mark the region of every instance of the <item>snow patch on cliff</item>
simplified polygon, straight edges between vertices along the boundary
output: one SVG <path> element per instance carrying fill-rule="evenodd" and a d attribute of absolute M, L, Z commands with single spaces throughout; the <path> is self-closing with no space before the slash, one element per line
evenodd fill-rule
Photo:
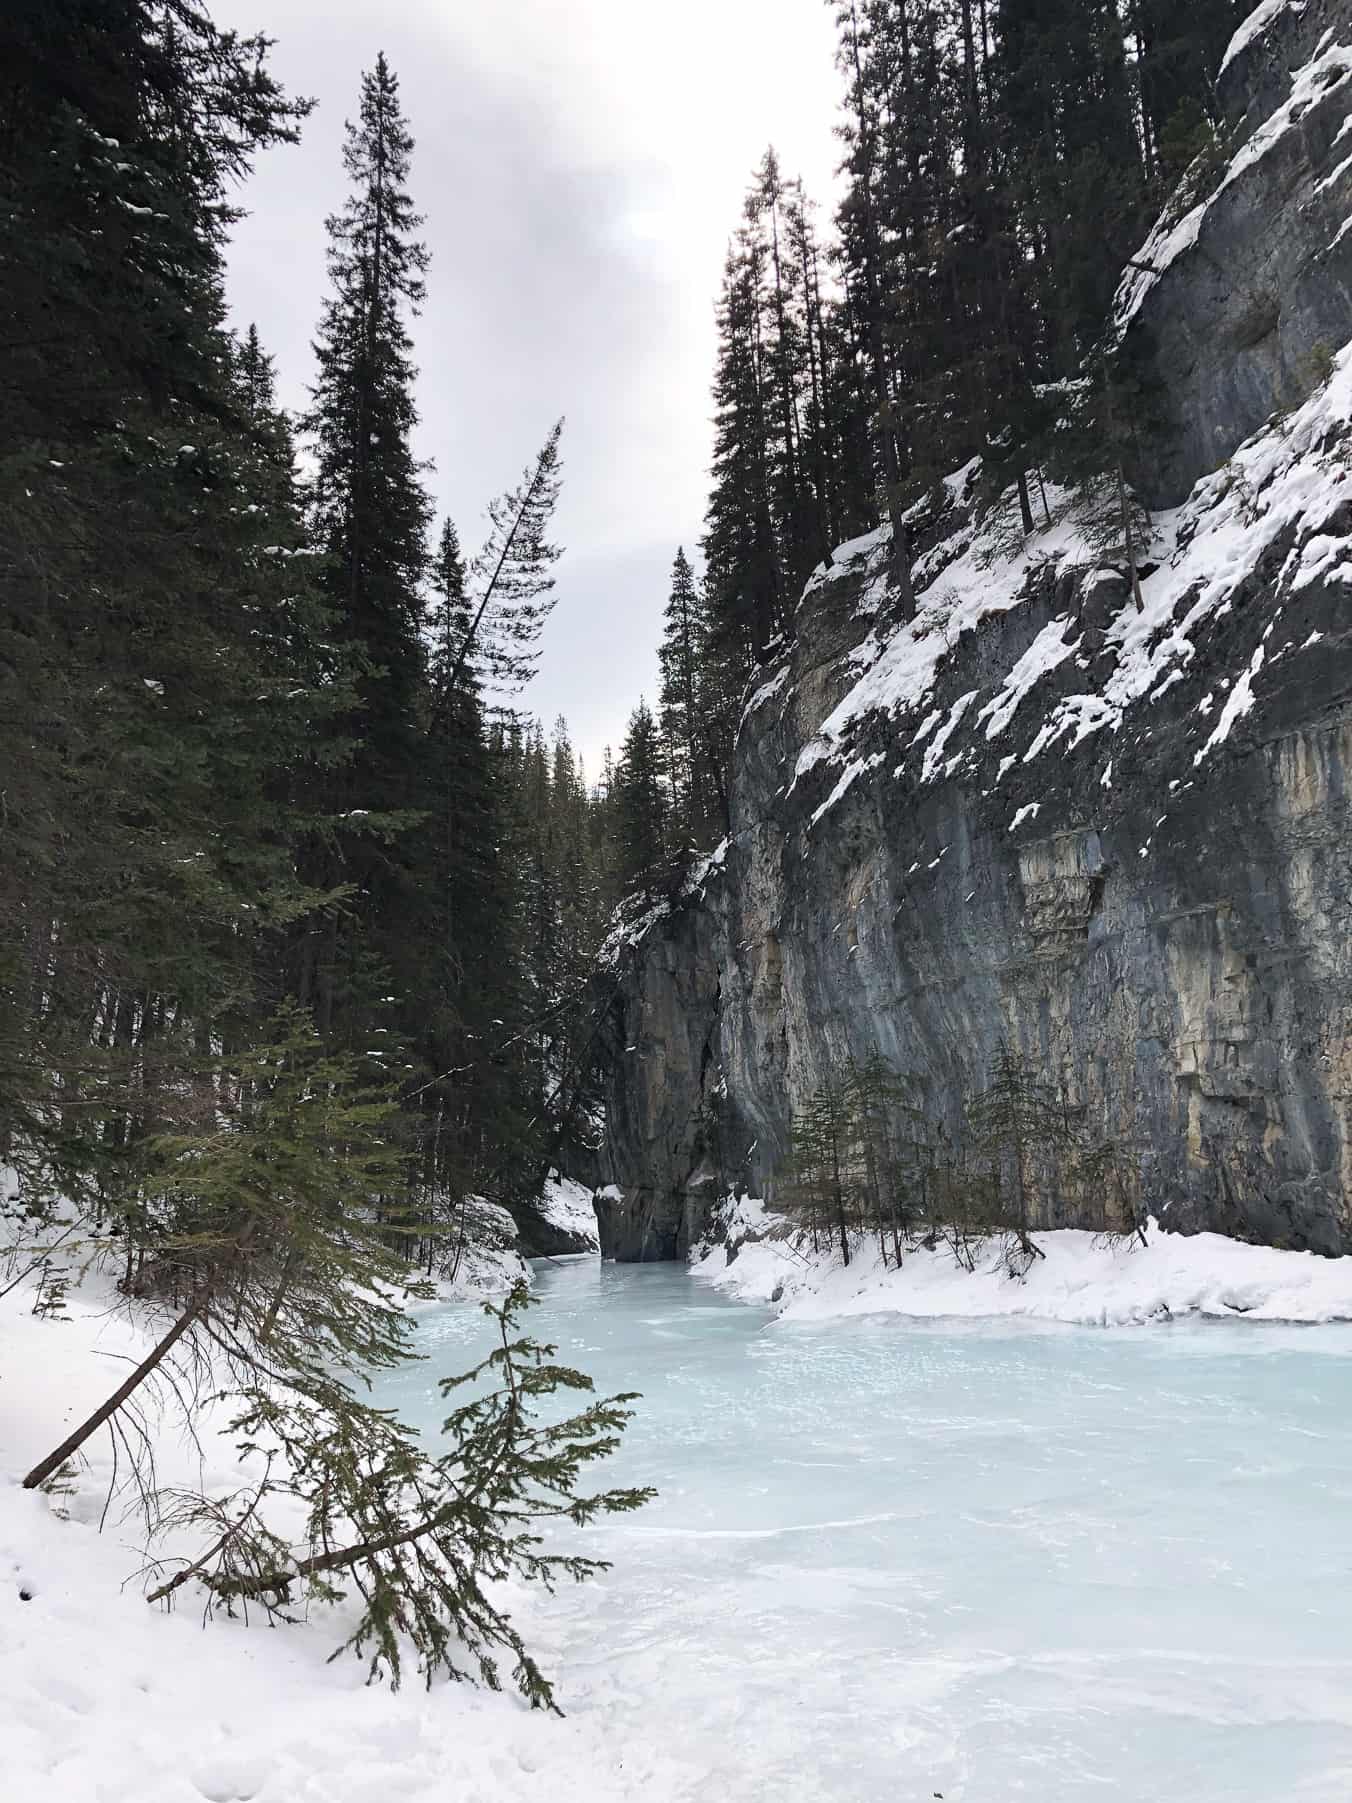
<path fill-rule="evenodd" d="M 1009 611 L 1023 599 L 1023 585 L 1031 569 L 1056 563 L 1083 551 L 1084 542 L 1065 492 L 1048 488 L 1050 506 L 1066 515 L 1008 551 L 1012 520 L 1018 513 L 1011 495 L 991 511 L 973 533 L 964 515 L 954 520 L 955 531 L 915 566 L 914 577 L 918 592 L 916 617 L 887 636 L 875 633 L 850 655 L 873 654 L 854 684 L 818 728 L 796 759 L 795 784 L 819 763 L 839 756 L 859 721 L 872 714 L 904 715 L 930 698 L 940 669 L 960 639 L 989 615 Z M 870 580 L 885 589 L 889 579 L 885 567 Z M 965 486 L 970 472 L 958 472 Z"/>
<path fill-rule="evenodd" d="M 1154 287 L 1180 257 L 1199 242 L 1207 218 L 1227 191 L 1250 169 L 1274 151 L 1298 126 L 1312 105 L 1331 90 L 1352 80 L 1352 45 L 1328 43 L 1326 38 L 1310 61 L 1294 73 L 1287 98 L 1235 152 L 1216 186 L 1178 219 L 1169 206 L 1124 274 L 1113 304 L 1114 327 L 1119 337 Z M 1246 20 L 1229 46 L 1222 70 L 1288 10 L 1288 0 L 1268 0 Z M 1185 196 L 1187 181 L 1178 193 Z"/>
<path fill-rule="evenodd" d="M 821 764 L 840 764 L 847 773 L 813 815 L 814 825 L 876 760 L 853 747 L 864 722 L 881 717 L 906 721 L 895 772 L 927 784 L 953 775 L 966 754 L 1026 723 L 1031 729 L 1025 750 L 1005 755 L 1027 765 L 1057 744 L 1072 752 L 1103 731 L 1117 731 L 1132 708 L 1157 699 L 1184 677 L 1214 627 L 1279 543 L 1292 547 L 1259 598 L 1246 594 L 1245 608 L 1264 608 L 1260 623 L 1269 635 L 1285 601 L 1311 582 L 1352 581 L 1341 518 L 1352 503 L 1352 473 L 1345 450 L 1352 433 L 1352 345 L 1335 357 L 1329 379 L 1286 419 L 1273 422 L 1239 448 L 1227 464 L 1200 482 L 1182 508 L 1156 516 L 1138 612 L 1126 580 L 1118 575 L 1123 601 L 1103 628 L 1099 653 L 1090 661 L 1072 611 L 1053 617 L 991 687 L 935 707 L 936 691 L 946 660 L 964 634 L 1026 602 L 1030 573 L 1060 570 L 1085 589 L 1100 589 L 1105 576 L 1086 513 L 1060 491 L 1051 500 L 1056 522 L 1019 543 L 1012 494 L 975 527 L 963 516 L 927 560 L 939 571 L 919 597 L 916 618 L 887 635 L 873 630 L 854 656 L 867 652 L 866 665 L 797 758 L 792 788 Z M 1189 769 L 1225 742 L 1237 720 L 1262 703 L 1262 671 L 1274 659 L 1259 646 L 1249 657 L 1215 729 L 1200 713 Z M 1048 678 L 1072 661 L 1090 673 L 1091 687 L 1035 703 Z"/>
<path fill-rule="evenodd" d="M 1303 13 L 1305 9 L 1304 0 L 1263 0 L 1241 24 L 1234 34 L 1222 59 L 1220 73 L 1224 73 L 1233 62 L 1285 12 Z"/>

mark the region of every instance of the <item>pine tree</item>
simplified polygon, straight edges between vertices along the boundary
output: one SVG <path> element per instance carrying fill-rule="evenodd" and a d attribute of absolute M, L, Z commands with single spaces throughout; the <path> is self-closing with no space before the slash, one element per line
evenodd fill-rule
<path fill-rule="evenodd" d="M 303 948 L 299 976 L 301 999 L 314 1000 L 325 1025 L 339 1016 L 355 1032 L 377 981 L 380 949 L 357 930 L 398 914 L 407 897 L 409 854 L 405 838 L 414 821 L 406 810 L 421 756 L 419 721 L 426 676 L 422 597 L 431 509 L 410 444 L 416 420 L 412 350 L 406 319 L 422 305 L 427 254 L 416 234 L 421 222 L 406 191 L 413 143 L 399 107 L 398 84 L 383 56 L 362 80 L 358 119 L 348 124 L 343 161 L 352 189 L 343 211 L 328 220 L 330 297 L 325 305 L 316 346 L 318 376 L 304 425 L 314 440 L 316 466 L 311 499 L 312 528 L 327 557 L 326 585 L 338 623 L 337 633 L 358 661 L 356 708 L 344 725 L 350 753 L 327 800 L 334 822 L 321 866 L 328 880 L 345 882 L 358 897 L 341 931 L 335 916 L 322 940 L 313 935 Z"/>
<path fill-rule="evenodd" d="M 860 366 L 858 401 L 865 415 L 872 459 L 872 485 L 882 501 L 892 536 L 892 574 L 903 619 L 915 613 L 905 489 L 915 455 L 914 424 L 907 403 L 907 373 L 915 352 L 903 305 L 916 289 L 906 279 L 906 261 L 919 268 L 915 252 L 928 236 L 928 222 L 917 208 L 926 187 L 920 177 L 925 141 L 943 143 L 940 118 L 930 122 L 925 103 L 935 85 L 921 81 L 907 0 L 900 0 L 895 21 L 885 0 L 845 0 L 836 8 L 840 40 L 837 62 L 847 83 L 846 161 L 847 189 L 838 217 L 846 269 L 846 294 Z M 884 141 L 884 125 L 902 120 L 906 135 L 899 151 Z M 895 60 L 903 86 L 900 105 L 893 91 Z"/>
<path fill-rule="evenodd" d="M 514 897 L 502 843 L 506 833 L 500 764 L 486 729 L 476 662 L 461 658 L 470 624 L 470 606 L 456 528 L 445 520 L 434 565 L 432 643 L 425 754 L 417 797 L 424 817 L 415 837 L 414 904 L 399 919 L 405 949 L 397 966 L 401 987 L 418 996 L 409 1021 L 412 1043 L 431 1079 L 415 1085 L 429 1226 L 447 1224 L 442 1241 L 458 1242 L 470 1192 L 512 1199 L 523 1162 L 518 1156 L 529 1106 L 520 1063 L 495 1051 L 526 1007 L 514 942 Z M 422 1254 L 435 1263 L 437 1234 L 430 1232 Z"/>
<path fill-rule="evenodd" d="M 659 659 L 661 673 L 660 716 L 665 760 L 672 801 L 672 823 L 678 849 L 685 850 L 707 840 L 722 821 L 719 778 L 721 761 L 712 739 L 717 723 L 701 707 L 701 676 L 708 660 L 708 626 L 703 599 L 683 547 L 678 551 L 673 567 Z"/>
<path fill-rule="evenodd" d="M 616 774 L 616 823 L 621 883 L 624 891 L 640 890 L 650 904 L 669 866 L 669 804 L 660 734 L 651 711 L 642 699 L 631 715 Z"/>
<path fill-rule="evenodd" d="M 991 1065 L 986 1088 L 968 1100 L 966 1126 L 975 1150 L 989 1159 L 994 1186 L 1008 1199 L 1007 1214 L 1021 1252 L 1028 1258 L 1042 1255 L 1030 1238 L 1030 1209 L 1039 1166 L 1057 1167 L 1074 1150 L 1075 1136 L 1063 1096 L 1041 1076 L 1029 1060 L 1006 1045 L 1001 1047 Z"/>
<path fill-rule="evenodd" d="M 1130 0 L 1126 10 L 1134 44 L 1143 123 L 1145 160 L 1156 198 L 1163 198 L 1220 121 L 1213 84 L 1228 42 L 1250 10 L 1249 0 L 1194 0 L 1184 9 L 1160 0 Z"/>
<path fill-rule="evenodd" d="M 792 1125 L 792 1172 L 789 1197 L 791 1209 L 806 1219 L 816 1250 L 822 1235 L 835 1238 L 843 1265 L 849 1267 L 852 1253 L 851 1236 L 857 1222 L 861 1164 L 858 1116 L 845 1084 L 828 1079 L 795 1114 Z"/>
<path fill-rule="evenodd" d="M 883 1265 L 888 1263 L 890 1237 L 892 1258 L 899 1269 L 903 1258 L 903 1245 L 923 1207 L 925 1175 L 930 1161 L 927 1124 L 913 1096 L 912 1086 L 881 1054 L 875 1053 L 860 1061 L 851 1056 L 845 1066 L 843 1096 L 851 1111 L 861 1173 L 863 1197 L 871 1210 Z"/>
<path fill-rule="evenodd" d="M 538 658 L 540 636 L 553 606 L 553 567 L 561 551 L 548 537 L 561 488 L 560 450 L 563 420 L 557 422 L 517 487 L 489 503 L 490 533 L 472 568 L 473 593 L 466 635 L 452 674 L 453 678 L 468 659 L 479 662 L 486 682 L 505 695 L 517 693 L 530 681 Z"/>
<path fill-rule="evenodd" d="M 340 1603 L 349 1584 L 360 1600 L 344 1649 L 366 1658 L 369 1675 L 399 1682 L 410 1645 L 428 1685 L 439 1672 L 501 1688 L 497 1657 L 509 1653 L 517 1686 L 533 1706 L 554 1708 L 552 1688 L 490 1588 L 500 1580 L 583 1579 L 607 1568 L 595 1559 L 539 1549 L 539 1525 L 554 1519 L 584 1525 L 599 1514 L 637 1509 L 652 1493 L 634 1488 L 581 1494 L 584 1469 L 616 1448 L 632 1396 L 589 1402 L 590 1381 L 520 1333 L 517 1320 L 530 1303 L 523 1286 L 491 1312 L 499 1325 L 499 1347 L 473 1371 L 442 1381 L 442 1394 L 470 1391 L 445 1422 L 446 1451 L 425 1453 L 412 1430 L 359 1397 L 357 1385 L 413 1356 L 408 1315 L 393 1299 L 402 1287 L 401 1238 L 414 1232 L 391 1085 L 365 1081 L 358 1059 L 329 1054 L 299 1011 L 284 1009 L 269 1043 L 214 1072 L 216 1106 L 195 1129 L 156 1140 L 139 1215 L 139 1289 L 172 1307 L 175 1319 L 145 1360 L 24 1479 L 30 1489 L 49 1481 L 95 1432 L 107 1426 L 149 1483 L 124 1417 L 147 1384 L 173 1384 L 189 1347 L 212 1353 L 242 1452 L 260 1456 L 263 1474 L 245 1493 L 219 1498 L 188 1490 L 156 1497 L 160 1531 L 203 1531 L 210 1542 L 149 1591 L 158 1603 L 194 1581 L 207 1591 L 208 1607 L 254 1601 L 270 1614 L 286 1616 L 298 1589 L 312 1604 Z M 300 1546 L 268 1525 L 269 1505 L 282 1497 L 307 1518 Z M 585 1398 L 581 1410 L 561 1420 L 550 1402 L 571 1392 Z"/>
<path fill-rule="evenodd" d="M 745 228 L 728 254 L 718 320 L 720 342 L 714 386 L 715 428 L 713 479 L 702 546 L 717 650 L 745 676 L 757 663 L 765 661 L 786 620 L 786 592 L 770 492 L 769 439 L 761 348 L 761 246 Z"/>
<path fill-rule="evenodd" d="M 1133 114 L 1133 96 L 1122 23 L 1115 0 L 1003 0 L 997 12 L 993 79 L 1025 237 L 1038 270 L 1039 305 L 1046 327 L 1051 377 L 1071 377 L 1102 329 L 1123 262 L 1139 241 L 1144 217 L 1145 171 Z"/>

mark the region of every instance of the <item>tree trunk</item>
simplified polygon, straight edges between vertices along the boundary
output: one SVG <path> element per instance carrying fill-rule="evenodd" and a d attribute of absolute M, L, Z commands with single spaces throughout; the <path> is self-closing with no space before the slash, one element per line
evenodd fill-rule
<path fill-rule="evenodd" d="M 1023 533 L 1025 538 L 1031 536 L 1035 527 L 1026 472 L 1020 467 L 1017 476 L 1017 487 Z"/>
<path fill-rule="evenodd" d="M 205 1294 L 187 1309 L 141 1363 L 108 1399 L 52 1452 L 35 1466 L 23 1479 L 23 1489 L 38 1488 L 106 1422 L 116 1413 L 140 1385 L 163 1361 L 172 1348 L 206 1311 L 207 1299 Z"/>
<path fill-rule="evenodd" d="M 1135 553 L 1134 533 L 1122 466 L 1120 461 L 1117 466 L 1117 482 L 1119 506 L 1124 538 L 1124 548 L 1129 570 L 1132 595 L 1137 613 L 1142 613 L 1144 609 Z"/>

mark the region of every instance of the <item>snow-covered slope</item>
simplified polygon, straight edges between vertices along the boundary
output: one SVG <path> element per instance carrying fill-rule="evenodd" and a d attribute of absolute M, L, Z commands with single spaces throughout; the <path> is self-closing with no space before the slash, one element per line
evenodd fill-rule
<path fill-rule="evenodd" d="M 1238 30 L 1219 73 L 1218 89 L 1226 120 L 1215 146 L 1200 158 L 1124 274 L 1116 299 L 1114 330 L 1122 349 L 1142 370 L 1153 420 L 1131 457 L 1130 474 L 1143 495 L 1158 505 L 1173 504 L 1276 411 L 1289 410 L 1308 394 L 1323 360 L 1346 339 L 1352 299 L 1352 138 L 1352 3 L 1348 0 L 1264 0 Z"/>
<path fill-rule="evenodd" d="M 1352 547 L 1345 533 L 1352 510 L 1352 475 L 1344 455 L 1352 427 L 1352 348 L 1342 349 L 1326 382 L 1288 419 L 1241 445 L 1224 468 L 1200 482 L 1184 507 L 1153 520 L 1139 613 L 1111 553 L 1094 558 L 1088 508 L 1053 490 L 1057 519 L 1008 554 L 1001 552 L 1015 528 L 1012 498 L 976 524 L 957 507 L 933 552 L 916 620 L 887 632 L 871 631 L 848 660 L 859 674 L 795 760 L 793 787 L 823 763 L 839 776 L 810 819 L 814 827 L 846 791 L 842 781 L 871 767 L 859 727 L 884 716 L 896 729 L 892 745 L 870 755 L 894 777 L 928 785 L 966 773 L 1000 787 L 1011 770 L 1087 746 L 1106 756 L 1128 717 L 1206 663 L 1212 631 L 1269 567 L 1273 577 L 1261 599 L 1245 608 L 1258 639 L 1240 675 L 1199 697 L 1191 732 L 1177 736 L 1179 788 L 1255 706 L 1259 672 L 1285 658 L 1327 664 L 1330 637 L 1313 626 L 1301 636 L 1300 595 L 1317 583 L 1336 590 L 1352 587 Z M 942 707 L 943 675 L 958 642 L 992 616 L 1026 605 L 1038 589 L 1051 590 L 1060 608 L 1008 667 Z M 882 534 L 862 555 L 864 581 L 855 607 L 876 618 L 886 606 L 886 542 Z M 786 661 L 776 697 L 785 695 L 792 666 Z M 1002 753 L 992 775 L 986 767 L 992 749 Z"/>

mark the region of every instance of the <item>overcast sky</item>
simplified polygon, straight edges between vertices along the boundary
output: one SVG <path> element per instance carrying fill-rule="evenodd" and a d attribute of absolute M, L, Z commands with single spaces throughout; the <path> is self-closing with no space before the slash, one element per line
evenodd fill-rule
<path fill-rule="evenodd" d="M 344 197 L 340 153 L 344 120 L 355 112 L 359 75 L 383 48 L 398 77 L 416 145 L 412 186 L 432 255 L 428 304 L 416 325 L 422 453 L 437 464 L 430 483 L 439 509 L 455 517 L 468 551 L 477 547 L 485 501 L 515 481 L 556 417 L 565 414 L 565 490 L 557 536 L 567 548 L 540 672 L 525 701 L 547 721 L 565 712 L 593 776 L 604 744 L 618 744 L 630 707 L 655 686 L 655 652 L 670 563 L 680 542 L 694 554 L 706 497 L 714 310 L 724 251 L 753 167 L 769 142 L 825 203 L 833 185 L 837 84 L 830 10 L 821 0 L 276 0 L 214 0 L 218 22 L 275 36 L 274 69 L 287 87 L 319 101 L 300 146 L 267 153 L 249 186 L 232 260 L 231 297 L 238 324 L 254 320 L 279 363 L 284 400 L 299 406 L 312 372 L 310 345 L 324 288 L 324 219 Z"/>

